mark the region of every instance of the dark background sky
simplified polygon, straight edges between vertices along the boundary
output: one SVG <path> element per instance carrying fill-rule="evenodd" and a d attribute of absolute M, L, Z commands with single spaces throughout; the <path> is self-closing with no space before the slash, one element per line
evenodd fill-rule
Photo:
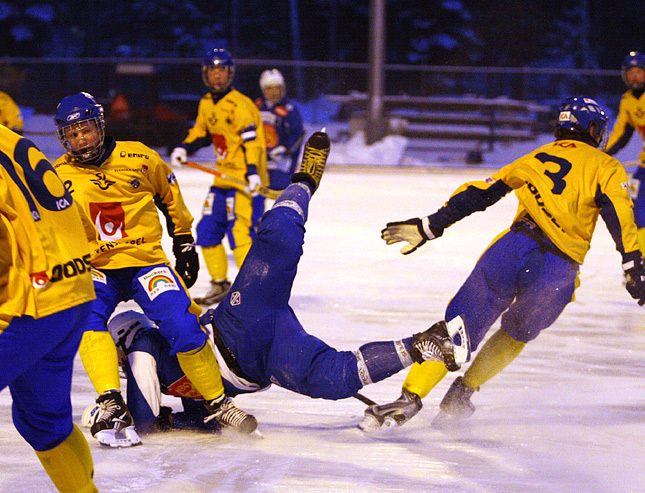
<path fill-rule="evenodd" d="M 229 48 L 236 58 L 290 59 L 367 62 L 369 0 L 250 0 L 240 1 L 170 0 L 148 1 L 112 0 L 44 1 L 0 1 L 0 56 L 23 57 L 90 57 L 123 56 L 198 57 L 213 46 Z M 433 0 L 388 0 L 387 5 L 387 63 L 513 67 L 520 66 L 617 69 L 625 55 L 632 49 L 645 49 L 644 34 L 645 2 L 608 0 Z"/>

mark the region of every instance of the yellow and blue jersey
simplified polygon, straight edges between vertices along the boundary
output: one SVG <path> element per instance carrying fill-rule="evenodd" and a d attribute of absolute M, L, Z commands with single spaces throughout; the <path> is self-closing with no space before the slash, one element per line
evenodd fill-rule
<path fill-rule="evenodd" d="M 639 155 L 639 159 L 641 163 L 645 163 L 645 93 L 641 91 L 636 94 L 630 89 L 623 94 L 620 102 L 618 115 L 607 143 L 607 153 L 613 155 L 625 146 L 629 141 L 633 134 L 635 129 L 644 141 L 644 149 Z"/>
<path fill-rule="evenodd" d="M 168 264 L 168 259 L 161 246 L 163 231 L 157 208 L 163 212 L 167 220 L 168 231 L 173 236 L 191 233 L 193 218 L 185 204 L 174 173 L 155 151 L 138 142 L 115 141 L 108 137 L 106 141 L 106 150 L 99 165 L 83 164 L 70 158 L 67 154 L 58 159 L 55 164 L 56 169 L 75 199 L 80 204 L 87 221 L 93 225 L 94 231 L 90 233 L 93 267 L 116 269 L 128 267 L 140 267 L 163 263 Z"/>
<path fill-rule="evenodd" d="M 1 91 L 0 92 L 0 124 L 5 126 L 17 133 L 22 134 L 23 132 L 24 123 L 21 111 L 19 107 L 9 95 Z"/>
<path fill-rule="evenodd" d="M 0 331 L 6 327 L 13 317 L 29 316 L 35 318 L 41 318 L 92 300 L 95 296 L 90 271 L 90 251 L 77 205 L 52 166 L 32 142 L 21 137 L 4 126 L 0 126 Z"/>
<path fill-rule="evenodd" d="M 200 101 L 195 123 L 181 145 L 190 153 L 213 143 L 216 158 L 217 170 L 237 180 L 245 180 L 249 167 L 255 167 L 264 185 L 268 184 L 266 173 L 266 146 L 262 119 L 259 111 L 251 99 L 233 88 L 220 98 L 215 100 L 212 93 L 206 94 Z M 214 186 L 222 188 L 233 188 L 244 189 L 241 185 L 234 184 L 219 177 L 214 177 Z"/>
<path fill-rule="evenodd" d="M 558 140 L 541 147 L 505 166 L 486 181 L 472 182 L 462 185 L 452 196 L 446 205 L 430 217 L 430 224 L 434 227 L 443 229 L 476 210 L 483 210 L 513 189 L 520 201 L 516 219 L 528 214 L 553 244 L 563 253 L 578 264 L 582 264 L 587 253 L 599 214 L 603 217 L 619 251 L 623 256 L 638 251 L 636 229 L 626 173 L 620 162 L 598 149 L 578 140 Z"/>

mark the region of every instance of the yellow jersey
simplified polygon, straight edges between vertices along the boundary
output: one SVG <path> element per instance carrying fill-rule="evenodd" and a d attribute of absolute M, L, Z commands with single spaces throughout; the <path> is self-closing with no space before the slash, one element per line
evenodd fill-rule
<path fill-rule="evenodd" d="M 0 124 L 7 127 L 15 132 L 22 134 L 24 125 L 23 118 L 19 107 L 9 95 L 0 91 Z"/>
<path fill-rule="evenodd" d="M 260 112 L 252 100 L 233 88 L 216 101 L 212 93 L 207 93 L 200 101 L 195 122 L 182 144 L 190 153 L 213 143 L 217 168 L 220 172 L 238 180 L 246 180 L 248 166 L 255 166 L 264 186 L 268 184 L 266 165 L 266 148 L 263 124 Z M 223 188 L 236 188 L 243 191 L 243 186 L 235 184 L 215 176 L 214 185 Z"/>
<path fill-rule="evenodd" d="M 519 206 L 515 221 L 527 213 L 558 249 L 578 264 L 582 264 L 589 248 L 598 217 L 602 215 L 619 252 L 623 255 L 624 262 L 630 253 L 638 252 L 636 228 L 626 172 L 621 163 L 604 152 L 586 143 L 576 140 L 558 140 L 540 147 L 509 164 L 484 181 L 468 182 L 457 189 L 445 205 L 429 217 L 430 226 L 441 231 L 471 213 L 484 210 L 514 189 L 519 201 Z"/>
<path fill-rule="evenodd" d="M 629 141 L 635 129 L 639 133 L 644 142 L 644 149 L 639 155 L 639 159 L 642 165 L 645 164 L 645 93 L 643 93 L 637 98 L 631 89 L 623 94 L 620 102 L 618 115 L 613 127 L 607 143 L 607 153 L 613 155 L 625 146 Z"/>
<path fill-rule="evenodd" d="M 13 317 L 27 316 L 41 318 L 92 300 L 95 296 L 90 270 L 90 252 L 78 208 L 52 166 L 34 144 L 0 124 L 0 331 L 6 327 Z"/>
<path fill-rule="evenodd" d="M 620 253 L 638 251 L 632 203 L 629 193 L 628 180 L 625 170 L 621 163 L 595 147 L 577 140 L 558 140 L 541 147 L 509 164 L 493 175 L 492 180 L 501 180 L 514 190 L 519 200 L 518 217 L 527 212 L 551 241 L 563 252 L 581 265 L 588 250 L 599 214 L 601 212 Z"/>
<path fill-rule="evenodd" d="M 128 267 L 140 267 L 162 263 L 170 265 L 161 245 L 163 231 L 157 207 L 165 214 L 170 235 L 191 234 L 193 218 L 185 204 L 174 173 L 155 151 L 139 142 L 116 141 L 107 136 L 105 144 L 106 150 L 97 164 L 82 164 L 66 154 L 56 161 L 55 166 L 57 172 L 82 209 L 87 221 L 94 226 L 89 236 L 93 266 L 97 268 L 116 269 Z"/>

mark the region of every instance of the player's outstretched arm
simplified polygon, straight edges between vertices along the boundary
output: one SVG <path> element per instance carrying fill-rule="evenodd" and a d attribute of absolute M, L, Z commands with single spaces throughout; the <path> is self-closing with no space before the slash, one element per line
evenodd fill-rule
<path fill-rule="evenodd" d="M 428 216 L 421 218 L 414 218 L 403 221 L 399 221 L 387 223 L 386 227 L 381 232 L 381 237 L 388 245 L 399 242 L 408 242 L 401 250 L 401 253 L 405 255 L 412 253 L 428 241 L 440 237 L 443 233 L 443 229 L 436 228 L 430 225 Z"/>
<path fill-rule="evenodd" d="M 388 223 L 381 232 L 381 236 L 388 245 L 396 242 L 407 241 L 408 245 L 404 246 L 400 251 L 405 255 L 412 253 L 429 240 L 442 236 L 444 230 L 451 225 L 476 211 L 482 211 L 495 203 L 512 190 L 502 179 L 491 180 L 484 182 L 470 182 L 463 185 L 453 194 L 446 204 L 437 211 L 429 216 L 421 218 L 414 218 L 402 221 Z"/>

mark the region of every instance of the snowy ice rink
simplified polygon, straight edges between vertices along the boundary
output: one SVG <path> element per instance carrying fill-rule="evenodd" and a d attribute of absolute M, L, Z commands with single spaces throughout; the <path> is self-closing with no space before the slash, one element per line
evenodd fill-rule
<path fill-rule="evenodd" d="M 117 450 L 103 448 L 84 430 L 92 448 L 98 489 L 105 492 L 353 492 L 636 492 L 645 489 L 645 308 L 638 307 L 623 288 L 620 258 L 601 220 L 581 275 L 582 285 L 560 319 L 525 349 L 518 359 L 472 398 L 478 410 L 466 424 L 451 430 L 437 431 L 430 426 L 442 397 L 456 375 L 448 375 L 424 401 L 424 409 L 407 426 L 368 436 L 356 428 L 365 406 L 353 398 L 336 402 L 309 399 L 274 387 L 266 392 L 235 398 L 239 405 L 256 415 L 263 438 L 242 436 L 227 430 L 220 436 L 179 431 L 143 437 L 144 446 Z M 468 217 L 412 255 L 403 257 L 396 246 L 386 247 L 379 234 L 386 222 L 432 213 L 463 181 L 486 178 L 490 169 L 421 170 L 367 169 L 348 170 L 330 166 L 312 202 L 303 257 L 290 301 L 307 330 L 340 349 L 353 349 L 370 340 L 400 338 L 422 330 L 443 317 L 444 308 L 489 242 L 510 224 L 518 202 L 510 195 L 487 211 Z M 10 396 L 7 388 L 0 393 L 0 491 L 16 493 L 54 490 L 33 452 L 17 433 L 10 420 Z M 192 214 L 198 218 L 210 177 L 197 170 L 181 169 L 176 172 Z M 76 422 L 96 396 L 77 357 L 72 397 Z M 388 380 L 365 388 L 363 393 L 380 402 L 398 397 L 405 371 Z M 204 267 L 192 294 L 202 294 L 210 280 Z M 165 403 L 179 409 L 180 401 L 168 398 Z"/>

